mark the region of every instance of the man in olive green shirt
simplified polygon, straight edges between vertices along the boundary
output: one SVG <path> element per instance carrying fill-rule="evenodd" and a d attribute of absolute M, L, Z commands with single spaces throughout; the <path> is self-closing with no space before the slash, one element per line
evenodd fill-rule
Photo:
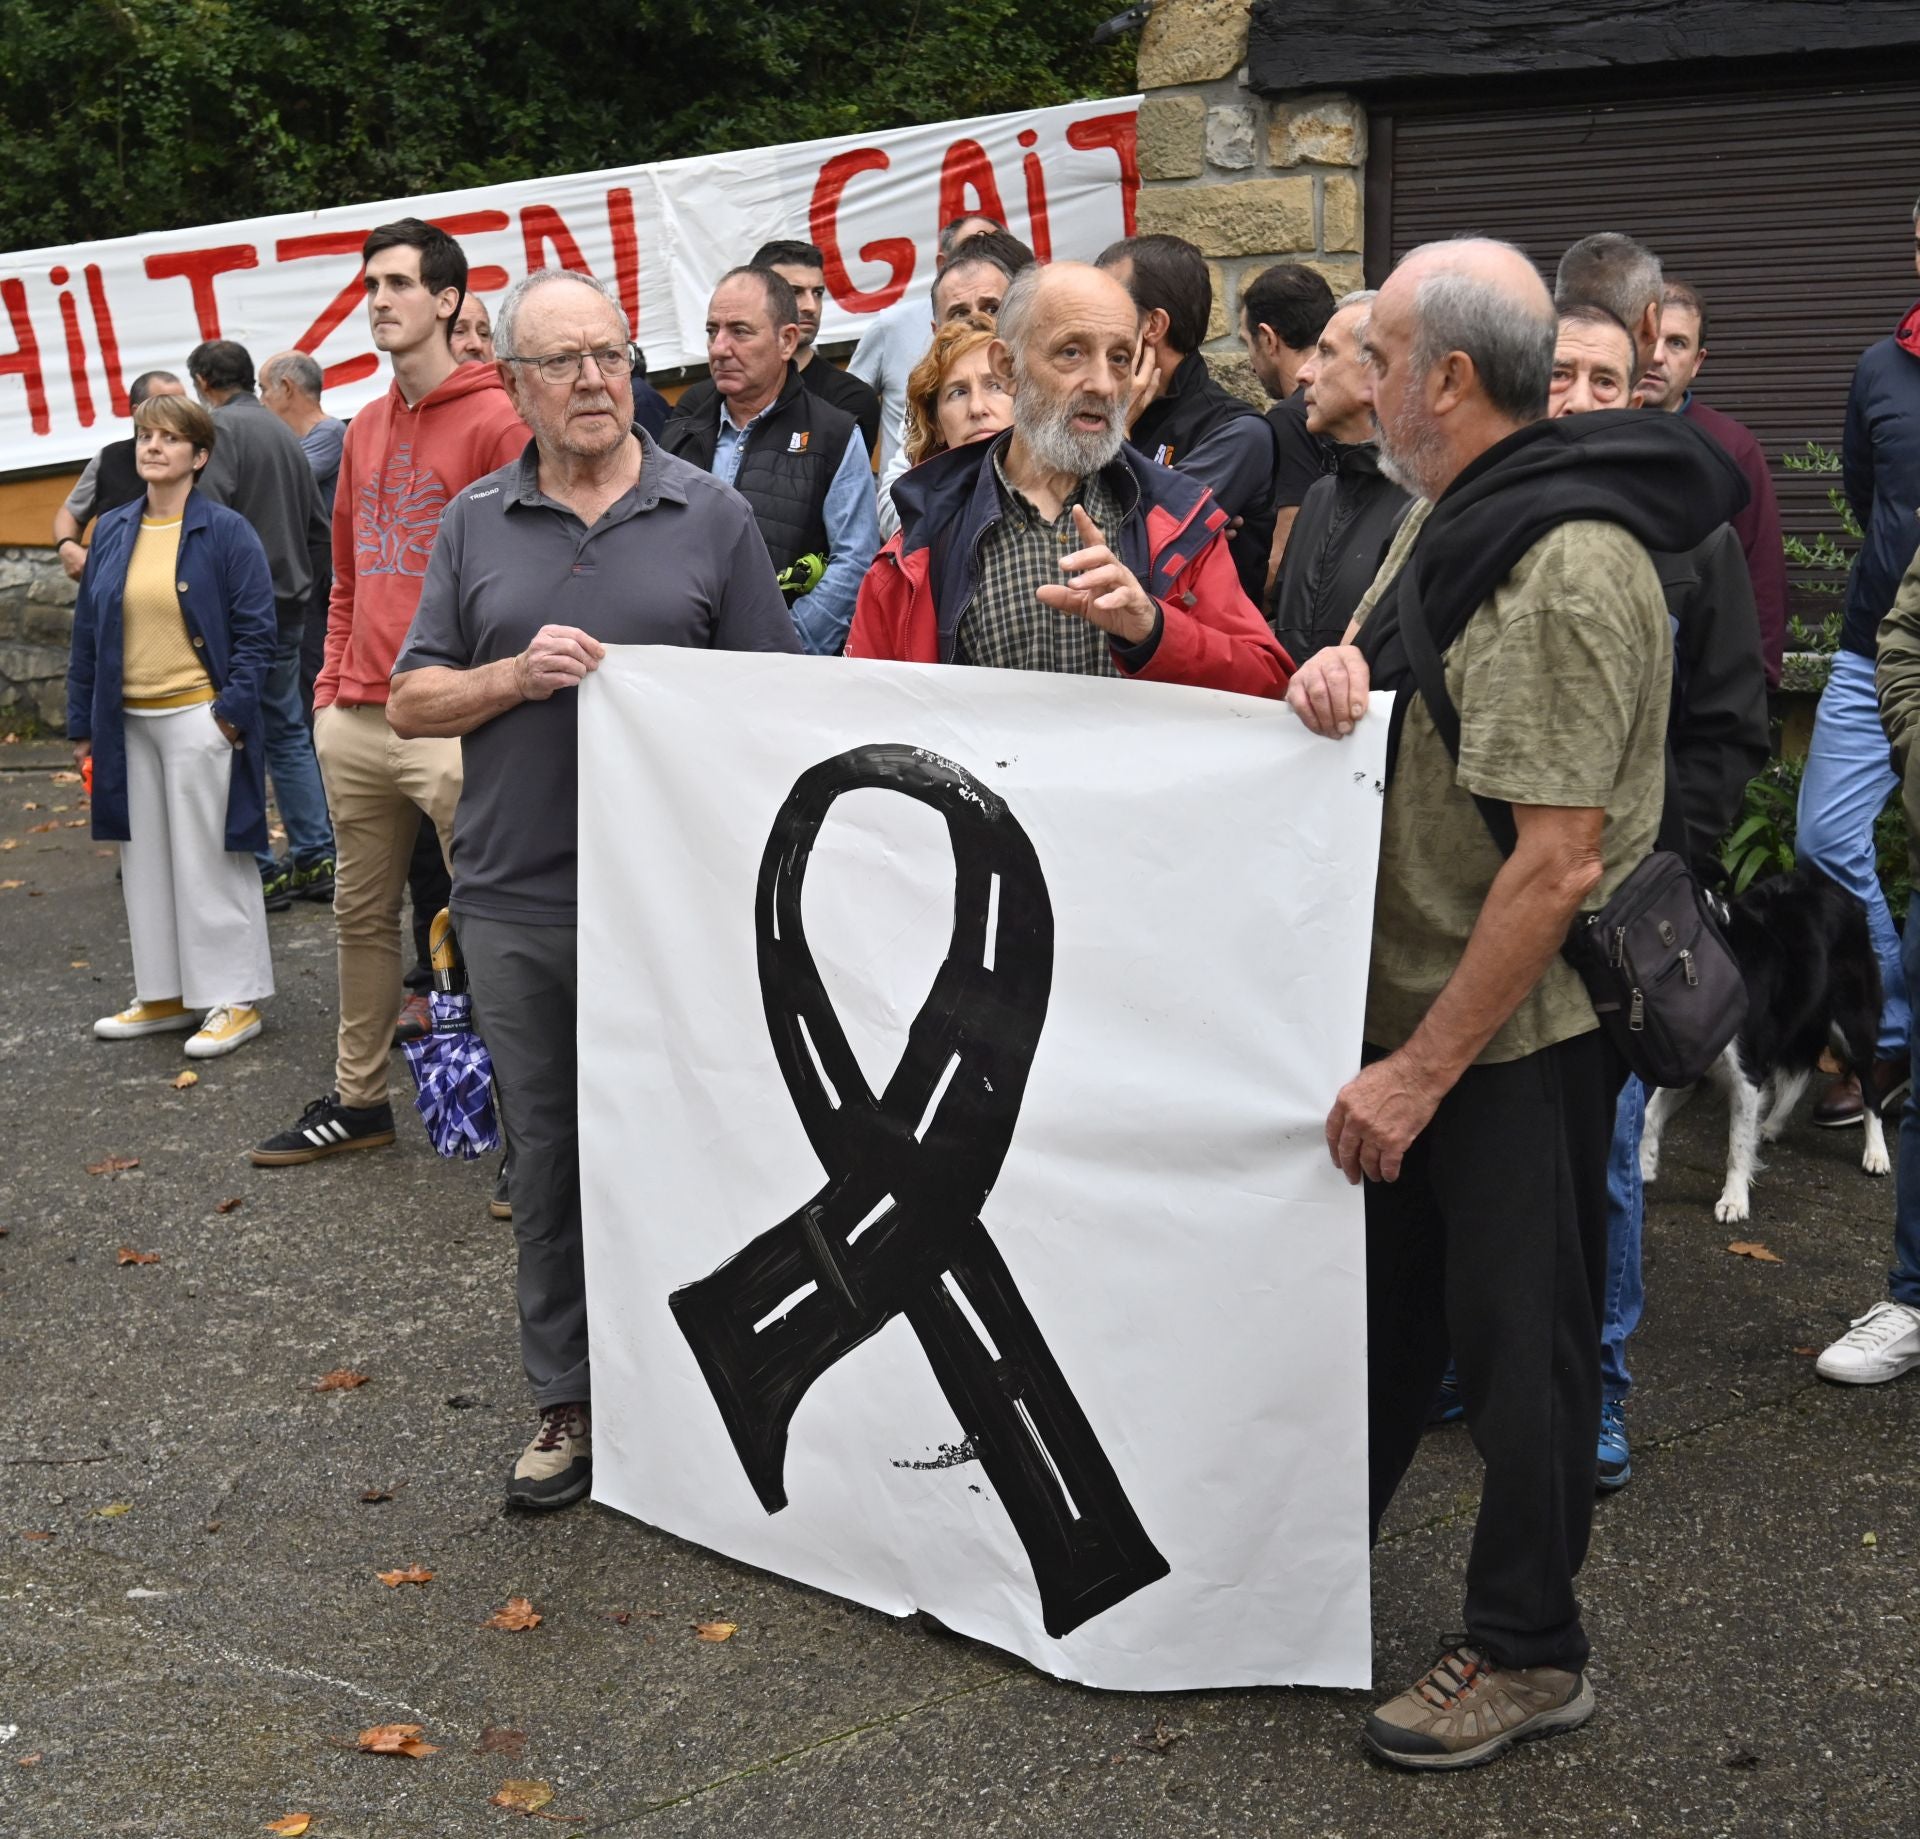
<path fill-rule="evenodd" d="M 1596 908 L 1652 847 L 1661 814 L 1671 642 L 1660 586 L 1645 549 L 1617 523 L 1573 516 L 1536 539 L 1439 646 L 1461 729 L 1457 767 L 1417 691 L 1401 679 L 1401 735 L 1385 801 L 1362 1069 L 1337 1095 L 1326 1126 L 1330 1152 L 1352 1181 L 1367 1181 L 1370 1475 L 1376 1526 L 1412 1456 L 1450 1348 L 1486 1479 L 1467 1578 L 1466 1639 L 1367 1721 L 1369 1745 L 1403 1767 L 1447 1768 L 1490 1759 L 1519 1739 L 1581 1724 L 1594 1707 L 1574 1582 L 1590 1533 L 1600 1395 L 1598 1348 L 1606 1233 L 1605 1167 L 1622 1067 L 1560 947 L 1579 910 Z M 1470 466 L 1483 485 L 1546 411 L 1557 324 L 1546 286 L 1520 251 L 1481 240 L 1416 249 L 1380 290 L 1366 338 L 1383 469 L 1425 500 L 1409 514 L 1357 619 L 1363 646 L 1418 545 L 1442 542 L 1431 508 Z M 1315 732 L 1344 735 L 1365 715 L 1369 653 L 1350 644 L 1322 651 L 1296 674 L 1288 701 Z M 1510 804 L 1518 843 L 1503 859 L 1473 796 Z M 1422 567 L 1427 616 L 1445 591 Z"/>

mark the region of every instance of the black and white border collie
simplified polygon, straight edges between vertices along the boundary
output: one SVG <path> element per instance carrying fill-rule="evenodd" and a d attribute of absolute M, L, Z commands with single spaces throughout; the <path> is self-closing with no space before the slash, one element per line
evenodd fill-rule
<path fill-rule="evenodd" d="M 1719 1222 L 1746 1221 L 1760 1142 L 1779 1137 L 1826 1050 L 1860 1083 L 1865 1098 L 1863 1170 L 1875 1176 L 1888 1174 L 1890 1163 L 1872 1074 L 1882 1007 L 1881 980 L 1862 904 L 1820 871 L 1802 868 L 1755 885 L 1729 903 L 1728 942 L 1745 976 L 1749 1002 L 1745 1023 L 1708 1076 L 1725 1088 L 1731 1101 L 1726 1180 L 1714 1213 Z M 1694 1088 L 1663 1088 L 1650 1095 L 1640 1151 L 1641 1175 L 1647 1183 L 1657 1179 L 1663 1125 Z"/>

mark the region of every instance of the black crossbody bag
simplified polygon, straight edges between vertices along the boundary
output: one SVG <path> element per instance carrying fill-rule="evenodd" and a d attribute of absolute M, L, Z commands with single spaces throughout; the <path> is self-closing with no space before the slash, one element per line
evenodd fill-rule
<path fill-rule="evenodd" d="M 1632 872 L 1599 911 L 1577 917 L 1560 954 L 1579 973 L 1602 1026 L 1633 1072 L 1650 1087 L 1686 1087 L 1702 1077 L 1741 1028 L 1748 1007 L 1744 976 L 1725 939 L 1717 898 L 1703 888 L 1682 856 L 1655 848 Z M 1456 767 L 1460 749 L 1460 717 L 1444 679 L 1444 669 L 1410 574 L 1406 569 L 1398 583 L 1401 638 L 1422 699 Z M 1475 795 L 1476 806 L 1502 856 L 1511 856 L 1518 839 L 1511 804 Z M 1667 757 L 1667 798 L 1677 796 L 1670 752 Z"/>

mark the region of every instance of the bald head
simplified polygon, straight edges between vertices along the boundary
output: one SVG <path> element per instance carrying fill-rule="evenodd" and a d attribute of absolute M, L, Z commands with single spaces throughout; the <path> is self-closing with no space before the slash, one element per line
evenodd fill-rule
<path fill-rule="evenodd" d="M 1409 253 L 1383 285 L 1370 313 L 1367 337 L 1383 463 L 1407 488 L 1432 497 L 1481 451 L 1546 414 L 1557 326 L 1553 302 L 1537 271 L 1522 251 L 1488 238 L 1424 245 Z"/>
<path fill-rule="evenodd" d="M 1017 371 L 1032 351 L 1063 327 L 1105 335 L 1121 330 L 1130 346 L 1138 334 L 1139 312 L 1127 287 L 1114 274 L 1089 264 L 1063 261 L 1030 266 L 1011 281 L 1002 300 L 998 323 L 1002 342 L 1007 346 Z"/>

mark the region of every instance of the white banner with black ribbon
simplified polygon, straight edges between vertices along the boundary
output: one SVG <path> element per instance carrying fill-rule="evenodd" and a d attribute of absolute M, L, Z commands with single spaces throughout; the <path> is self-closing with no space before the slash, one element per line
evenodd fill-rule
<path fill-rule="evenodd" d="M 580 1113 L 599 1501 L 722 1552 L 897 1615 L 919 1610 L 1061 1676 L 1114 1689 L 1370 1683 L 1361 1198 L 1329 1163 L 1322 1130 L 1332 1095 L 1357 1066 L 1378 842 L 1384 720 L 1337 745 L 1309 736 L 1283 706 L 1201 690 L 1043 675 L 644 648 L 614 650 L 581 691 Z"/>

